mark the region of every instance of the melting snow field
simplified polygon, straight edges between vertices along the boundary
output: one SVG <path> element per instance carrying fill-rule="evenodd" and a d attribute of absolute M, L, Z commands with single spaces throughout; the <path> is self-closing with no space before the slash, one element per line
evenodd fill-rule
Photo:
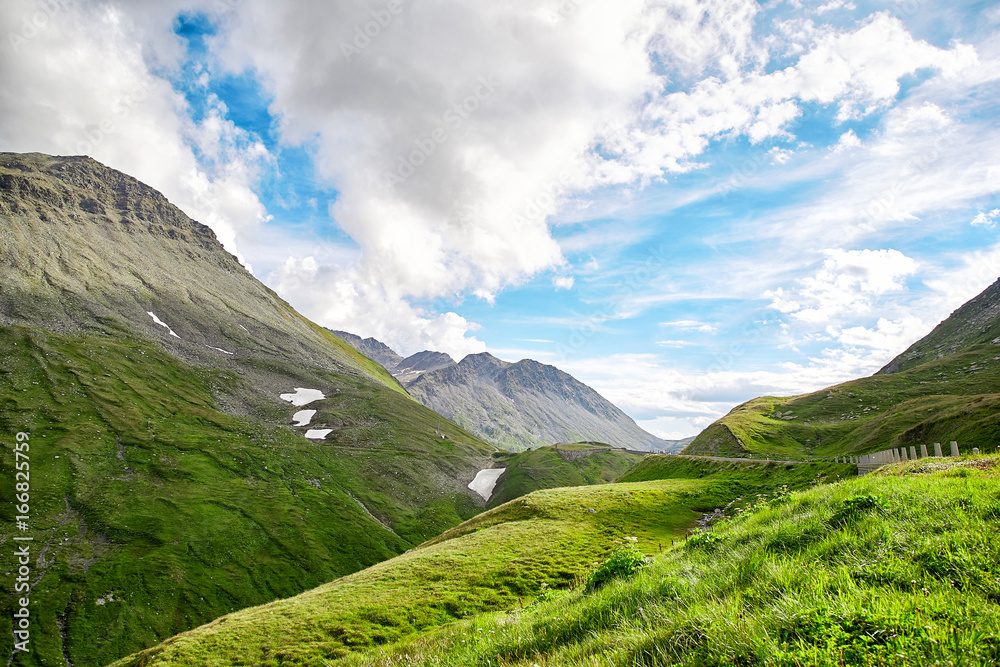
<path fill-rule="evenodd" d="M 305 437 L 309 439 L 313 439 L 320 440 L 325 439 L 328 434 L 332 432 L 333 429 L 310 429 L 305 433 Z"/>
<path fill-rule="evenodd" d="M 303 410 L 296 412 L 293 416 L 293 421 L 295 426 L 307 426 L 317 411 L 315 410 Z"/>
<path fill-rule="evenodd" d="M 479 471 L 473 481 L 468 484 L 468 488 L 474 491 L 487 500 L 492 496 L 494 488 L 499 478 L 507 468 L 495 468 L 493 469 L 484 469 Z"/>
<path fill-rule="evenodd" d="M 180 339 L 180 338 L 167 324 L 162 321 L 151 311 L 147 311 L 147 314 L 153 319 L 154 323 L 163 327 L 167 329 L 170 335 Z"/>
<path fill-rule="evenodd" d="M 280 394 L 278 398 L 289 402 L 293 405 L 298 407 L 303 406 L 315 401 L 324 399 L 325 395 L 320 390 L 301 388 L 295 388 L 295 393 Z"/>

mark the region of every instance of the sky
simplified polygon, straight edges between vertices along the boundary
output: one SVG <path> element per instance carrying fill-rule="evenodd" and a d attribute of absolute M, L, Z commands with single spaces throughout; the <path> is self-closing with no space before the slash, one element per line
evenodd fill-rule
<path fill-rule="evenodd" d="M 324 326 L 376 337 L 405 355 L 429 348 L 460 357 L 485 351 L 511 361 L 530 358 L 555 365 L 594 387 L 654 434 L 670 439 L 693 435 L 739 403 L 759 395 L 793 395 L 873 373 L 1000 276 L 1000 2 L 741 0 L 360 0 L 262 2 L 258 0 L 6 0 L 0 7 L 0 150 L 91 156 L 158 189 L 191 217 L 210 226 L 228 250 L 299 311 Z"/>

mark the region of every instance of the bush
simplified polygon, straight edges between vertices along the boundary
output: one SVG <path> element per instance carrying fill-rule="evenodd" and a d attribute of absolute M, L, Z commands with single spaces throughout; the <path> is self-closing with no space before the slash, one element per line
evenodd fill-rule
<path fill-rule="evenodd" d="M 830 523 L 835 526 L 837 525 L 850 523 L 862 516 L 874 512 L 879 512 L 883 510 L 883 501 L 878 495 L 872 494 L 864 494 L 862 495 L 856 495 L 844 500 L 832 517 Z"/>
<path fill-rule="evenodd" d="M 691 536 L 687 541 L 688 548 L 702 547 L 707 551 L 713 550 L 722 540 L 719 536 L 709 531 L 700 531 Z"/>
<path fill-rule="evenodd" d="M 624 578 L 630 576 L 646 563 L 646 557 L 633 546 L 629 545 L 615 550 L 608 559 L 596 569 L 589 579 L 587 586 L 587 590 L 595 590 L 612 580 L 618 578 Z"/>

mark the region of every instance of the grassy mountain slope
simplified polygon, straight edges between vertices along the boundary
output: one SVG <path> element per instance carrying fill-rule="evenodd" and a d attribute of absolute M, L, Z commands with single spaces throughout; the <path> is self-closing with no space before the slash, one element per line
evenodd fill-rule
<path fill-rule="evenodd" d="M 1000 296 L 1000 280 L 875 375 L 852 381 L 812 393 L 789 398 L 761 397 L 742 404 L 703 431 L 684 452 L 691 453 L 740 453 L 826 456 L 864 453 L 894 447 L 957 441 L 964 453 L 975 447 L 991 452 L 1000 445 Z"/>
<path fill-rule="evenodd" d="M 653 560 L 633 576 L 591 593 L 579 589 L 563 592 L 527 610 L 487 614 L 342 662 L 353 667 L 388 667 L 397 665 L 546 667 L 649 666 L 659 665 L 722 666 L 740 665 L 825 666 L 991 665 L 1000 662 L 1000 542 L 998 490 L 1000 460 L 993 456 L 972 461 L 916 462 L 888 467 L 874 474 L 772 499 Z"/>
<path fill-rule="evenodd" d="M 949 356 L 977 345 L 1000 344 L 1000 278 L 993 285 L 958 309 L 926 336 L 914 344 L 879 371 L 880 374 L 888 374 L 908 370 L 924 363 Z"/>
<path fill-rule="evenodd" d="M 566 588 L 627 537 L 636 537 L 638 547 L 648 553 L 659 553 L 694 524 L 699 515 L 743 496 L 771 493 L 783 486 L 800 487 L 850 471 L 850 467 L 827 464 L 792 466 L 758 463 L 714 467 L 710 462 L 695 461 L 677 469 L 666 464 L 645 466 L 644 481 L 538 491 L 492 509 L 450 530 L 410 552 L 290 599 L 232 614 L 118 663 L 118 667 L 149 665 L 315 665 L 406 637 L 477 613 L 520 607 L 548 589 Z M 725 475 L 741 465 L 761 472 L 741 487 Z"/>
<path fill-rule="evenodd" d="M 5 154 L 0 157 L 0 428 L 5 449 L 12 450 L 17 431 L 31 436 L 31 506 L 32 566 L 33 652 L 16 656 L 13 665 L 102 665 L 233 610 L 289 596 L 393 556 L 482 511 L 482 500 L 465 487 L 495 449 L 450 423 L 441 423 L 446 439 L 436 433 L 439 416 L 411 399 L 383 368 L 300 315 L 245 271 L 206 228 L 187 218 L 153 190 L 89 159 Z M 298 387 L 319 388 L 327 397 L 307 407 L 317 411 L 309 427 L 332 429 L 324 440 L 310 440 L 290 420 L 297 408 L 277 397 Z M 0 496 L 13 499 L 13 454 L 8 450 L 0 477 Z M 14 506 L 0 503 L 1 542 L 14 536 Z M 0 639 L 0 651 L 12 652 L 10 634 Z M 10 616 L 12 600 L 0 600 L 0 613 Z M 156 324 L 146 311 L 153 311 L 174 333 Z"/>
<path fill-rule="evenodd" d="M 598 443 L 581 443 L 577 444 L 560 444 L 557 449 L 551 446 L 514 454 L 502 453 L 494 454 L 495 466 L 507 468 L 498 480 L 489 504 L 491 508 L 513 499 L 541 489 L 588 485 L 612 482 L 642 458 L 641 454 L 633 454 Z"/>

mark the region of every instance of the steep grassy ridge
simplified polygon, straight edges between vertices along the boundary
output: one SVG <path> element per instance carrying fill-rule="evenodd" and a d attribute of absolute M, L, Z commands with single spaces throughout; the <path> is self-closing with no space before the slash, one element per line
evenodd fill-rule
<path fill-rule="evenodd" d="M 957 441 L 964 453 L 977 446 L 984 451 L 997 449 L 1000 441 L 1000 346 L 991 343 L 975 346 L 941 359 L 928 362 L 909 370 L 859 379 L 806 395 L 785 398 L 762 397 L 738 406 L 699 435 L 684 452 L 722 454 L 751 452 L 755 454 L 827 456 L 864 453 L 894 447 Z"/>
<path fill-rule="evenodd" d="M 721 454 L 744 453 L 797 456 L 826 456 L 867 453 L 892 447 L 928 445 L 955 440 L 967 454 L 976 446 L 982 451 L 995 451 L 1000 445 L 1000 297 L 1000 279 L 874 375 L 801 396 L 757 398 L 739 406 L 699 434 L 684 452 Z"/>
<path fill-rule="evenodd" d="M 827 666 L 992 665 L 1000 662 L 1000 501 L 997 457 L 968 461 L 923 461 L 889 467 L 878 473 L 771 499 L 644 566 L 636 575 L 591 593 L 576 588 L 525 611 L 487 614 L 341 663 L 354 667 L 394 667 L 398 665 L 548 667 L 689 665 L 694 666 L 768 665 L 794 667 L 805 665 Z"/>

